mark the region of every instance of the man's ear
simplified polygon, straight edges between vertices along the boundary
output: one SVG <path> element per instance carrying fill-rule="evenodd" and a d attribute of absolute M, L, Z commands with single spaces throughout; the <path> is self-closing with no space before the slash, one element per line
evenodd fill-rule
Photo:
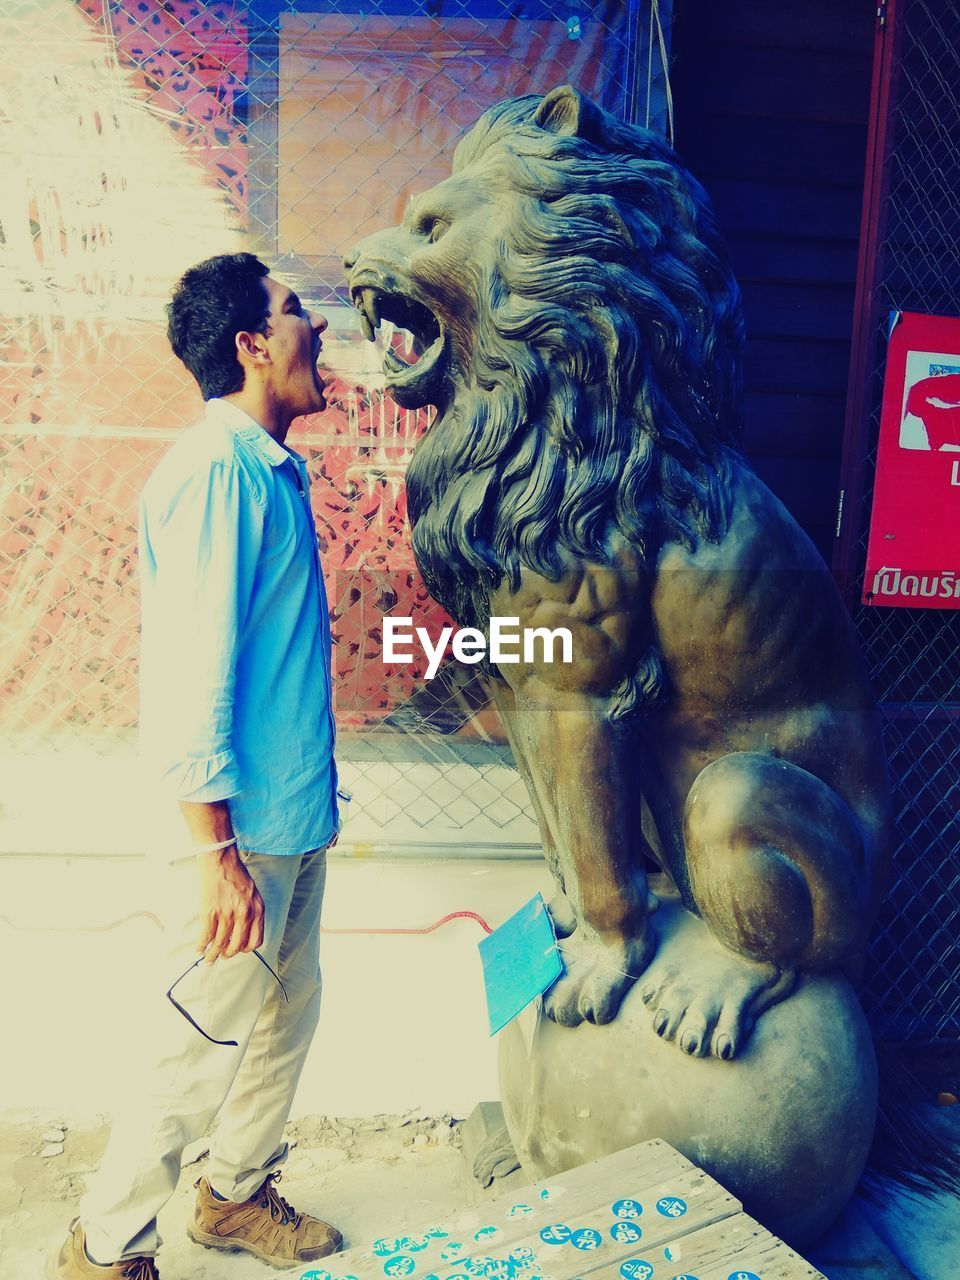
<path fill-rule="evenodd" d="M 238 357 L 242 363 L 264 364 L 271 362 L 265 338 L 263 334 L 247 331 L 241 331 L 236 334 L 235 343 Z"/>

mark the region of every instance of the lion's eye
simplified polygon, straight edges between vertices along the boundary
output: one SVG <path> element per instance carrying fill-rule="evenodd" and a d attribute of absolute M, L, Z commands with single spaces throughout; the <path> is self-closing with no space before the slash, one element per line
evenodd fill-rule
<path fill-rule="evenodd" d="M 422 218 L 418 229 L 421 235 L 425 237 L 430 243 L 434 243 L 442 237 L 449 227 L 449 223 L 441 218 L 433 215 L 429 215 Z"/>

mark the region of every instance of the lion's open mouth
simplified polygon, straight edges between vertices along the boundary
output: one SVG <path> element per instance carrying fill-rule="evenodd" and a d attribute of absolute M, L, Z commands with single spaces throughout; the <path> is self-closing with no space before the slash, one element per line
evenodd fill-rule
<path fill-rule="evenodd" d="M 441 326 L 429 308 L 412 298 L 397 292 L 389 292 L 376 287 L 364 286 L 354 290 L 354 301 L 359 312 L 362 332 L 368 340 L 375 341 L 375 332 L 384 320 L 393 325 L 395 331 L 384 354 L 383 367 L 387 386 L 397 401 L 406 407 L 418 407 L 436 401 L 445 342 Z"/>

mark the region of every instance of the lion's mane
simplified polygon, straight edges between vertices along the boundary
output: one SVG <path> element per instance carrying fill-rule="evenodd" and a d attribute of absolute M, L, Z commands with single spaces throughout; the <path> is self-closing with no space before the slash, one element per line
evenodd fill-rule
<path fill-rule="evenodd" d="M 556 582 L 573 559 L 605 560 L 615 530 L 640 550 L 651 570 L 666 540 L 694 547 L 700 539 L 718 541 L 728 526 L 732 448 L 739 433 L 743 328 L 740 298 L 707 196 L 658 134 L 618 122 L 587 102 L 576 135 L 543 129 L 534 119 L 542 98 L 529 95 L 499 104 L 486 113 L 456 149 L 454 174 L 475 168 L 494 189 L 519 195 L 518 212 L 478 249 L 481 282 L 472 372 L 416 450 L 406 478 L 415 554 L 428 588 L 458 621 L 484 626 L 490 593 L 506 577 L 515 590 L 524 566 Z M 617 700 L 623 715 L 657 698 L 663 678 L 653 649 Z"/>

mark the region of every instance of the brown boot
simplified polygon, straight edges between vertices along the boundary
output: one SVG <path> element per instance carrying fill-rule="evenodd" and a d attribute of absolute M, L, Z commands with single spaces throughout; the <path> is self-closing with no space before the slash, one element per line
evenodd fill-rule
<path fill-rule="evenodd" d="M 245 1250 L 269 1265 L 282 1268 L 301 1262 L 315 1261 L 338 1251 L 342 1244 L 342 1234 L 332 1226 L 305 1213 L 297 1213 L 276 1190 L 274 1185 L 281 1177 L 279 1171 L 270 1176 L 250 1199 L 241 1203 L 219 1200 L 213 1193 L 207 1178 L 202 1178 L 195 1184 L 198 1190 L 194 1219 L 187 1231 L 192 1240 L 207 1247 Z"/>
<path fill-rule="evenodd" d="M 56 1258 L 50 1257 L 47 1264 L 47 1280 L 159 1280 L 159 1274 L 153 1257 L 141 1256 L 105 1266 L 94 1263 L 86 1252 L 84 1234 L 80 1223 L 78 1219 L 71 1225 L 70 1232 Z"/>

